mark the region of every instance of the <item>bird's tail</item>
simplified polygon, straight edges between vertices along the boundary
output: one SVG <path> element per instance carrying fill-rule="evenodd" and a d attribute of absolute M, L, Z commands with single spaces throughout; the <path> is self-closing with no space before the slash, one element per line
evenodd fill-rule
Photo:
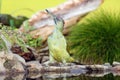
<path fill-rule="evenodd" d="M 71 57 L 70 56 L 69 62 L 73 63 L 77 65 L 85 65 L 83 64 Z"/>
<path fill-rule="evenodd" d="M 77 65 L 86 65 L 77 61 L 73 61 L 75 62 L 71 62 Z"/>

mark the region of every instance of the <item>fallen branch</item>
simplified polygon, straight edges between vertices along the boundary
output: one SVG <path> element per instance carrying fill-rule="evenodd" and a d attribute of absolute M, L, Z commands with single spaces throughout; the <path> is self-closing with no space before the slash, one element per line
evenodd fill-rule
<path fill-rule="evenodd" d="M 68 33 L 69 31 L 69 27 L 74 24 L 75 24 L 84 16 L 88 13 L 94 10 L 100 6 L 100 4 L 104 1 L 102 0 L 66 0 L 68 1 L 56 7 L 48 9 L 50 10 L 50 11 L 56 15 L 61 16 L 65 21 L 64 34 Z M 31 32 L 30 33 L 34 36 L 32 37 L 36 37 L 41 36 L 43 40 L 43 41 L 47 39 L 48 35 L 50 35 L 52 32 L 54 28 L 54 26 L 52 25 L 54 25 L 53 21 L 48 14 L 44 11 L 40 11 L 38 12 L 32 16 L 29 20 L 29 24 L 34 27 L 35 30 Z M 20 29 L 20 31 L 24 32 L 24 24 Z"/>

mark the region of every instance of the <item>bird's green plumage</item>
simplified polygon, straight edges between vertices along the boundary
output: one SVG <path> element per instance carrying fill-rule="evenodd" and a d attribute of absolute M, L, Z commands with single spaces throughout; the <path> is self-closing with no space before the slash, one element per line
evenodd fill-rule
<path fill-rule="evenodd" d="M 50 53 L 50 60 L 51 62 L 55 61 L 64 63 L 69 62 L 74 62 L 74 60 L 69 54 L 66 49 L 67 46 L 65 37 L 64 37 L 62 33 L 64 25 L 64 23 L 63 19 L 56 16 L 51 13 L 51 15 L 53 18 L 55 22 L 55 26 L 54 24 L 55 27 L 53 33 L 49 36 L 47 42 L 48 40 L 49 53 L 50 51 L 49 55 Z"/>

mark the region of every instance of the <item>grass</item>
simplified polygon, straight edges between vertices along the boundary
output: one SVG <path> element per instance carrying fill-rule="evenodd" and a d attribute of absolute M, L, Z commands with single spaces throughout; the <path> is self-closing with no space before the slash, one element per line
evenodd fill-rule
<path fill-rule="evenodd" d="M 120 14 L 120 7 L 119 5 L 120 1 L 116 0 L 104 0 L 104 3 L 97 9 L 99 10 L 93 11 L 95 12 L 89 14 L 85 19 L 81 20 L 81 22 L 73 27 L 71 30 L 72 31 L 70 36 L 68 36 L 68 40 L 70 41 L 69 45 L 71 42 L 70 48 L 71 46 L 71 53 L 74 53 L 74 57 L 78 59 L 78 60 L 82 62 L 91 64 L 98 63 L 110 62 L 112 65 L 112 61 L 115 60 L 120 61 L 119 51 L 120 47 L 116 44 L 119 44 L 119 38 L 114 38 L 116 37 L 111 35 L 115 34 L 113 35 L 118 35 L 119 31 L 120 19 L 119 12 Z M 105 10 L 100 10 L 101 8 Z M 108 31 L 107 33 L 107 29 L 109 29 Z M 118 34 L 117 32 L 117 28 L 118 30 Z M 100 39 L 103 38 L 103 40 Z M 116 43 L 115 41 L 116 39 Z M 118 39 L 118 43 L 117 41 Z M 113 45 L 110 45 L 111 44 Z"/>
<path fill-rule="evenodd" d="M 116 11 L 106 11 L 106 9 L 102 10 L 100 10 L 91 14 L 90 16 L 85 18 L 84 21 L 77 25 L 72 28 L 71 34 L 68 39 L 69 39 L 71 48 L 71 52 L 76 54 L 74 54 L 77 59 L 79 59 L 79 61 L 92 64 L 95 63 L 99 63 L 110 62 L 112 64 L 113 61 L 120 61 L 120 43 L 120 12 Z"/>

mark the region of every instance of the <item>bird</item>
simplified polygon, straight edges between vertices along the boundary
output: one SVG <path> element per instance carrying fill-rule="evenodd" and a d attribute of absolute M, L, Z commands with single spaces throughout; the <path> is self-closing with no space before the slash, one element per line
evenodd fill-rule
<path fill-rule="evenodd" d="M 55 15 L 48 10 L 46 8 L 46 11 L 52 18 L 54 22 L 54 29 L 52 34 L 48 36 L 47 43 L 48 43 L 49 53 L 49 59 L 50 57 L 49 62 L 51 63 L 58 62 L 66 64 L 67 63 L 74 62 L 75 61 L 73 57 L 71 57 L 66 48 L 67 48 L 66 40 L 62 32 L 64 28 L 64 20 L 62 18 Z"/>

